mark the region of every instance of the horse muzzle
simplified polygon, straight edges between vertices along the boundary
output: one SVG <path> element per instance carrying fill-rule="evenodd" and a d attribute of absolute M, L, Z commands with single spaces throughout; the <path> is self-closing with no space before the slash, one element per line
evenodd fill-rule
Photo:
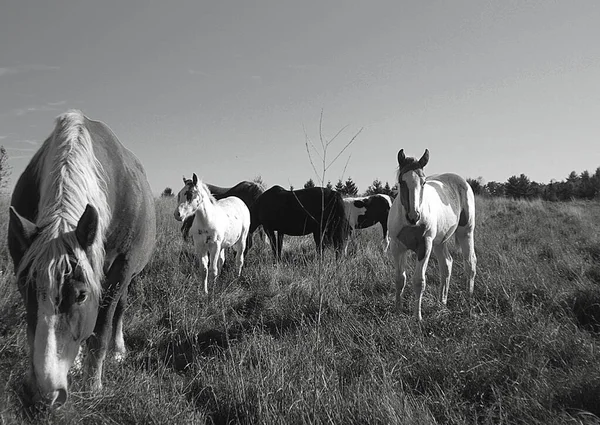
<path fill-rule="evenodd" d="M 49 389 L 44 389 L 36 379 L 32 377 L 34 371 L 30 371 L 29 380 L 26 380 L 26 399 L 34 404 L 40 404 L 55 408 L 60 407 L 65 404 L 68 398 L 68 390 L 66 382 L 61 385 L 57 385 Z"/>
<path fill-rule="evenodd" d="M 419 220 L 420 220 L 421 216 L 419 212 L 416 212 L 412 214 L 407 213 L 406 215 L 406 219 L 410 225 L 416 225 Z"/>

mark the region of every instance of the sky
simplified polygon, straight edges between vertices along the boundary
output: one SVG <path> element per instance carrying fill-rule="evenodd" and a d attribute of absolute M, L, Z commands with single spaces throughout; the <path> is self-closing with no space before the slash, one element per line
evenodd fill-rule
<path fill-rule="evenodd" d="M 564 179 L 572 171 L 595 171 L 600 165 L 600 3 L 596 0 L 554 1 L 507 0 L 381 1 L 325 0 L 284 1 L 179 1 L 3 0 L 0 10 L 0 142 L 7 150 L 12 171 L 10 189 L 54 125 L 55 117 L 71 108 L 79 109 L 91 119 L 103 121 L 142 162 L 155 194 L 167 187 L 179 191 L 183 177 L 194 173 L 211 184 L 228 186 L 260 176 L 266 184 L 301 187 L 310 177 L 319 183 L 323 174 L 321 136 L 326 142 L 342 131 L 327 147 L 325 181 L 352 178 L 362 193 L 375 178 L 394 184 L 398 150 L 419 158 L 427 147 L 431 154 L 425 173 L 455 172 L 466 177 L 502 182 L 522 172 L 538 183 Z M 333 161 L 359 131 L 353 142 Z"/>

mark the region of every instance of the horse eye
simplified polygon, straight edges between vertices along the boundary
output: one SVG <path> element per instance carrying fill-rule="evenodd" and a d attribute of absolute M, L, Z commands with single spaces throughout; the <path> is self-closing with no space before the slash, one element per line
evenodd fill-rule
<path fill-rule="evenodd" d="M 76 299 L 76 302 L 80 304 L 82 304 L 87 298 L 87 292 L 83 291 L 79 293 Z"/>

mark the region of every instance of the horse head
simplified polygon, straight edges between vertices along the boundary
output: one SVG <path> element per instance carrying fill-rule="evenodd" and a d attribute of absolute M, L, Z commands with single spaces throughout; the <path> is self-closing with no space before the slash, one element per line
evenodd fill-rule
<path fill-rule="evenodd" d="M 409 223 L 413 225 L 417 224 L 421 217 L 421 207 L 423 196 L 423 188 L 426 180 L 423 168 L 427 165 L 429 158 L 429 152 L 427 148 L 418 162 L 415 158 L 405 156 L 403 149 L 398 152 L 398 163 L 399 167 L 398 174 L 398 182 L 401 201 L 403 207 L 406 213 L 406 218 Z"/>
<path fill-rule="evenodd" d="M 68 399 L 67 375 L 78 353 L 82 342 L 93 333 L 97 317 L 101 288 L 102 271 L 94 270 L 92 265 L 98 230 L 98 214 L 96 209 L 88 204 L 75 229 L 53 236 L 49 233 L 49 226 L 39 226 L 18 214 L 14 208 L 10 207 L 9 237 L 16 241 L 10 252 L 19 261 L 16 274 L 19 290 L 25 302 L 27 315 L 28 341 L 30 348 L 30 360 L 27 386 L 35 401 L 43 400 L 51 405 L 60 406 Z"/>
<path fill-rule="evenodd" d="M 194 214 L 199 207 L 200 203 L 198 179 L 197 175 L 194 172 L 192 179 L 187 179 L 183 176 L 184 187 L 179 192 L 177 196 L 177 205 L 174 214 L 176 221 L 183 221 Z"/>

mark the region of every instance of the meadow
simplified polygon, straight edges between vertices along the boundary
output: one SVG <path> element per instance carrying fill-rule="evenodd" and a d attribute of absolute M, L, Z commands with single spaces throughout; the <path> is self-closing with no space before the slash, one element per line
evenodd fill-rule
<path fill-rule="evenodd" d="M 286 238 L 282 263 L 274 264 L 269 246 L 256 244 L 247 257 L 241 278 L 235 279 L 230 254 L 223 274 L 206 297 L 199 286 L 199 273 L 192 246 L 183 242 L 173 216 L 174 198 L 157 198 L 158 238 L 155 254 L 142 275 L 136 280 L 126 316 L 125 339 L 130 354 L 122 363 L 107 361 L 104 371 L 104 390 L 98 394 L 85 393 L 76 373 L 71 378 L 71 394 L 66 406 L 56 410 L 35 410 L 22 408 L 22 379 L 27 361 L 25 314 L 19 293 L 12 282 L 12 264 L 6 246 L 8 200 L 0 200 L 0 423 L 166 424 L 238 423 L 435 424 L 600 424 L 600 202 L 555 203 L 478 197 L 475 242 L 478 266 L 474 295 L 470 300 L 464 286 L 461 253 L 453 246 L 454 267 L 447 309 L 437 303 L 438 271 L 433 258 L 427 272 L 428 283 L 423 304 L 423 324 L 417 324 L 410 311 L 394 312 L 393 266 L 381 249 L 380 226 L 358 232 L 356 252 L 337 263 L 330 251 L 319 261 L 311 238 Z"/>

